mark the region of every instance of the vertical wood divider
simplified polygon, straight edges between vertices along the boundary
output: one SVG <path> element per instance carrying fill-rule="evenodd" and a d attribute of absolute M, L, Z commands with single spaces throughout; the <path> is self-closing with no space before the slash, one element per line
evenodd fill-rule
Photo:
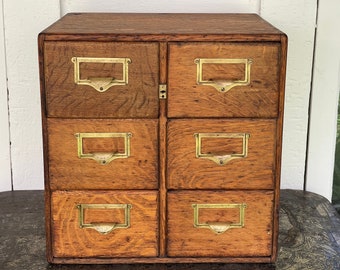
<path fill-rule="evenodd" d="M 159 211 L 160 215 L 159 224 L 160 229 L 159 230 L 159 257 L 166 257 L 166 235 L 167 231 L 166 226 L 167 204 L 166 202 L 167 198 L 166 177 L 166 168 L 167 136 L 167 103 L 166 99 L 164 100 L 160 100 L 159 130 L 159 165 L 160 169 L 159 180 L 160 181 L 159 186 L 160 190 L 159 191 L 160 200 L 159 207 Z M 160 84 L 167 84 L 167 42 L 162 42 L 159 47 L 160 69 L 160 79 L 159 77 Z"/>

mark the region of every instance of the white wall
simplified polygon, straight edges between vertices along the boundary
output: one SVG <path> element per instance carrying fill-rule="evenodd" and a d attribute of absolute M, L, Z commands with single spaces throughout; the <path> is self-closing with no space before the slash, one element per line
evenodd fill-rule
<path fill-rule="evenodd" d="M 11 126 L 10 130 L 12 143 L 11 154 L 14 189 L 43 189 L 43 176 L 39 92 L 37 49 L 36 39 L 38 32 L 46 27 L 61 15 L 70 12 L 100 11 L 109 12 L 220 12 L 248 12 L 257 13 L 288 34 L 289 42 L 286 97 L 282 173 L 282 188 L 303 189 L 306 157 L 306 151 L 308 124 L 308 113 L 314 42 L 314 34 L 317 6 L 317 1 L 303 0 L 288 0 L 284 1 L 274 0 L 191 0 L 186 1 L 176 0 L 172 1 L 158 0 L 118 0 L 113 2 L 109 0 L 64 0 L 36 1 L 2 0 L 4 4 L 4 17 L 5 27 L 8 83 L 9 93 L 10 120 Z M 332 130 L 327 130 L 325 137 L 331 136 Z M 324 195 L 329 199 L 331 195 L 327 191 Z M 316 115 L 319 107 L 315 105 L 314 108 Z M 0 98 L 2 103 L 4 97 L 2 92 Z M 0 113 L 0 117 L 1 121 L 4 113 Z M 319 138 L 315 132 L 317 144 Z M 0 72 L 5 68 L 0 66 Z M 0 151 L 4 148 L 0 144 Z M 324 184 L 318 182 L 316 186 Z M 0 81 L 1 88 L 3 83 Z"/>
<path fill-rule="evenodd" d="M 4 23 L 3 12 L 3 8 L 2 1 L 0 1 L 0 154 L 0 191 L 9 190 L 11 189 L 11 177 L 10 154 L 9 131 L 8 107 L 7 96 L 6 66 L 5 43 L 4 28 L 3 21 Z"/>
<path fill-rule="evenodd" d="M 334 117 L 337 113 L 340 85 L 340 37 L 339 33 L 340 17 L 340 0 L 330 0 L 328 1 L 319 1 L 319 8 L 317 24 L 318 28 L 316 39 L 316 50 L 314 66 L 313 87 L 311 99 L 310 131 L 309 142 L 307 170 L 307 178 L 306 187 L 307 189 L 327 197 L 332 193 L 332 184 L 334 165 L 335 146 L 336 138 L 336 118 Z"/>
<path fill-rule="evenodd" d="M 59 6 L 59 1 L 55 0 L 44 1 L 44 0 L 31 1 L 27 0 L 3 0 L 3 6 L 5 37 L 6 62 L 9 96 L 9 105 L 11 145 L 12 180 L 14 189 L 43 189 L 42 137 L 41 133 L 40 100 L 38 62 L 37 37 L 40 30 L 59 18 L 60 13 Z M 7 180 L 1 179 L 1 183 Z"/>
<path fill-rule="evenodd" d="M 260 0 L 227 0 L 229 1 L 221 0 L 189 0 L 185 1 L 181 0 L 174 0 L 170 1 L 166 0 L 116 0 L 113 5 L 111 0 L 99 0 L 95 1 L 89 0 L 61 0 L 62 14 L 65 14 L 69 12 L 92 12 L 96 11 L 101 12 L 154 12 L 177 13 L 192 13 L 197 12 L 210 13 L 216 13 L 220 12 L 224 13 L 233 12 L 237 13 L 240 12 L 247 12 L 258 13 L 260 5 Z"/>
<path fill-rule="evenodd" d="M 303 189 L 304 185 L 305 162 L 307 141 L 308 115 L 310 87 L 312 72 L 312 67 L 317 6 L 317 1 L 285 0 L 262 0 L 261 5 L 261 16 L 276 26 L 288 35 L 288 53 L 287 70 L 284 125 L 282 161 L 282 188 Z"/>

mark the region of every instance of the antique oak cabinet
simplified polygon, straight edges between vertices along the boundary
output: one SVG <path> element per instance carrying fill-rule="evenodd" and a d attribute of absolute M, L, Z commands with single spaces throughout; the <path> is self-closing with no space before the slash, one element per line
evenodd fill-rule
<path fill-rule="evenodd" d="M 50 263 L 133 263 L 224 262 L 274 262 L 277 256 L 279 188 L 287 38 L 285 34 L 275 28 L 255 14 L 112 14 L 89 13 L 67 15 L 39 34 L 39 52 L 45 170 L 47 257 Z"/>

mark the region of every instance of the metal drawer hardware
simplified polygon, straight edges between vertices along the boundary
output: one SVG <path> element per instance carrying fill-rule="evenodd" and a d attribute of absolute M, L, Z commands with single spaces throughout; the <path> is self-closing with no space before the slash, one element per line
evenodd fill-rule
<path fill-rule="evenodd" d="M 247 157 L 248 153 L 248 140 L 250 136 L 250 134 L 244 133 L 195 133 L 194 136 L 196 139 L 196 158 L 203 158 L 211 160 L 217 164 L 222 166 L 223 165 L 234 159 Z M 223 155 L 216 155 L 212 153 L 202 153 L 202 138 L 229 138 L 242 139 L 242 152 L 240 153 L 235 153 L 229 154 L 227 153 Z"/>
<path fill-rule="evenodd" d="M 114 229 L 123 228 L 129 228 L 130 226 L 130 210 L 133 206 L 130 204 L 78 204 L 77 207 L 79 210 L 79 227 L 82 228 L 89 228 L 94 229 L 100 233 L 101 234 L 107 234 L 114 230 Z M 85 223 L 84 218 L 85 218 L 85 214 L 84 213 L 85 209 L 124 209 L 124 215 L 125 219 L 124 223 Z"/>
<path fill-rule="evenodd" d="M 72 57 L 71 61 L 74 63 L 74 80 L 76 84 L 81 85 L 88 85 L 100 92 L 104 92 L 113 86 L 118 85 L 128 85 L 128 64 L 132 62 L 130 58 L 101 58 L 79 57 Z M 111 77 L 105 77 L 91 78 L 81 79 L 80 63 L 105 63 L 118 64 L 122 64 L 122 79 L 118 79 Z"/>
<path fill-rule="evenodd" d="M 159 87 L 159 99 L 166 99 L 167 97 L 167 85 L 165 84 L 160 84 Z"/>
<path fill-rule="evenodd" d="M 197 228 L 207 228 L 213 231 L 218 234 L 222 234 L 223 233 L 229 229 L 234 228 L 242 228 L 244 227 L 245 219 L 245 208 L 248 206 L 244 203 L 239 203 L 241 204 L 191 204 L 194 209 L 194 227 Z M 239 221 L 235 223 L 226 223 L 220 222 L 212 223 L 214 222 L 208 223 L 200 223 L 199 218 L 199 210 L 202 209 L 230 209 L 233 208 L 238 208 L 239 210 Z"/>
<path fill-rule="evenodd" d="M 130 155 L 130 139 L 132 135 L 131 133 L 76 133 L 75 136 L 77 138 L 78 152 L 78 157 L 81 159 L 87 158 L 92 159 L 103 165 L 105 165 L 109 163 L 115 159 L 124 158 L 128 158 Z M 98 153 L 84 153 L 83 150 L 83 139 L 86 138 L 123 138 L 124 140 L 124 153 L 96 152 Z"/>
<path fill-rule="evenodd" d="M 206 85 L 214 87 L 218 91 L 223 93 L 228 91 L 232 88 L 236 86 L 244 86 L 249 85 L 250 81 L 250 71 L 252 60 L 250 59 L 222 59 L 216 58 L 218 59 L 210 58 L 197 58 L 193 61 L 197 64 L 197 85 Z M 231 81 L 225 80 L 227 81 L 212 81 L 203 79 L 203 64 L 245 64 L 245 70 L 244 79 Z"/>

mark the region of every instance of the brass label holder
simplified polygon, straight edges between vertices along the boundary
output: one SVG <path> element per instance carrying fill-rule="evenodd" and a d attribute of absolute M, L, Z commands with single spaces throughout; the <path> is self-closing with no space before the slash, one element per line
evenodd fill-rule
<path fill-rule="evenodd" d="M 108 164 L 112 161 L 116 159 L 123 158 L 128 158 L 130 155 L 130 139 L 132 135 L 131 133 L 76 133 L 75 136 L 77 138 L 77 142 L 78 156 L 81 159 L 92 159 L 98 162 L 99 164 L 104 165 Z M 122 153 L 109 153 L 111 152 L 103 153 L 84 153 L 83 148 L 83 139 L 86 138 L 123 138 L 124 140 L 124 152 Z"/>
<path fill-rule="evenodd" d="M 191 204 L 194 209 L 194 227 L 197 228 L 207 228 L 211 230 L 217 234 L 221 234 L 232 228 L 243 228 L 245 224 L 245 208 L 248 206 L 244 203 L 240 203 L 236 204 Z M 229 208 L 239 209 L 239 221 L 234 223 L 222 223 L 224 222 L 209 223 L 203 222 L 203 223 L 199 221 L 199 210 L 202 209 L 231 209 Z"/>
<path fill-rule="evenodd" d="M 228 91 L 234 87 L 239 86 L 245 86 L 250 84 L 250 73 L 252 61 L 251 59 L 237 59 L 203 58 L 197 58 L 193 61 L 197 64 L 197 85 L 205 85 L 214 87 L 219 92 L 223 93 Z M 245 64 L 245 69 L 244 78 L 239 80 L 231 80 L 219 81 L 203 80 L 203 64 Z"/>
<path fill-rule="evenodd" d="M 74 82 L 78 85 L 88 85 L 92 87 L 99 92 L 104 92 L 113 86 L 118 85 L 128 85 L 128 64 L 132 62 L 130 58 L 103 58 L 81 57 L 72 57 L 71 60 L 74 64 Z M 122 78 L 120 79 L 109 77 L 88 78 L 84 79 L 81 78 L 80 63 L 103 63 L 118 64 L 122 64 Z"/>
<path fill-rule="evenodd" d="M 226 164 L 233 159 L 246 158 L 248 154 L 248 140 L 250 136 L 250 134 L 244 133 L 195 133 L 194 136 L 196 139 L 196 158 L 208 159 L 216 163 L 217 164 L 222 166 Z M 242 139 L 242 152 L 240 153 L 233 153 L 229 154 L 227 153 L 223 155 L 216 155 L 212 153 L 202 153 L 202 138 L 228 138 Z"/>
<path fill-rule="evenodd" d="M 79 211 L 79 227 L 82 228 L 88 228 L 93 229 L 97 231 L 101 234 L 107 234 L 116 229 L 123 228 L 129 228 L 130 226 L 130 210 L 133 206 L 130 204 L 79 204 L 75 207 L 77 207 Z M 125 217 L 124 223 L 85 223 L 84 218 L 85 220 L 85 213 L 84 213 L 86 209 L 124 209 L 124 219 Z"/>

